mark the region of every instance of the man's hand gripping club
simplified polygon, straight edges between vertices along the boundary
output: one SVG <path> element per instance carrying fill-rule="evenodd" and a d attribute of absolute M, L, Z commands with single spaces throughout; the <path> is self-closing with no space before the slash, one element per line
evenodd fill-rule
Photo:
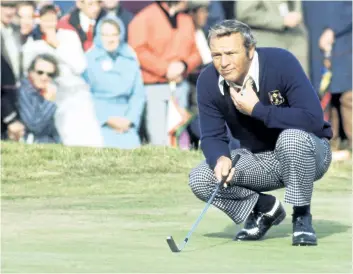
<path fill-rule="evenodd" d="M 214 170 L 215 174 L 216 179 L 217 177 L 218 182 L 222 182 L 224 179 L 224 182 L 223 187 L 227 188 L 230 184 L 235 172 L 235 169 L 231 159 L 225 156 L 221 156 L 217 161 L 217 163 Z M 236 155 L 236 159 L 237 157 L 239 155 Z"/>

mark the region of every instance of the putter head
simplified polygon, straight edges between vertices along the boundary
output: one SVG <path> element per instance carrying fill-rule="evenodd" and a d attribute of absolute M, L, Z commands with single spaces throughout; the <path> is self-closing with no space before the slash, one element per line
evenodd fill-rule
<path fill-rule="evenodd" d="M 180 251 L 175 242 L 172 236 L 168 236 L 166 240 L 171 250 L 171 251 L 175 253 L 180 252 Z"/>

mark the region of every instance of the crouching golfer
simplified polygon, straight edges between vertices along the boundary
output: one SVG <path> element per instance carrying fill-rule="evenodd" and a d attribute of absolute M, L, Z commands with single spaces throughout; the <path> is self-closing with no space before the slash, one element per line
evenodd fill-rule
<path fill-rule="evenodd" d="M 331 160 L 331 153 L 329 141 L 332 135 L 330 124 L 323 121 L 323 114 L 318 97 L 297 59 L 288 51 L 277 48 L 255 48 L 256 42 L 249 27 L 245 24 L 235 20 L 226 20 L 214 26 L 209 33 L 209 43 L 214 63 L 206 67 L 198 79 L 197 88 L 201 135 L 201 147 L 206 160 L 191 171 L 189 184 L 194 194 L 203 201 L 207 201 L 214 190 L 217 182 L 225 176 L 228 187 L 220 190 L 212 204 L 223 211 L 237 224 L 245 222 L 244 228 L 234 237 L 240 241 L 261 239 L 272 226 L 281 223 L 286 215 L 284 208 L 276 197 L 262 192 L 285 188 L 284 202 L 294 205 L 292 218 L 293 230 L 292 245 L 317 245 L 317 239 L 312 224 L 310 209 L 314 181 L 320 179 L 328 170 Z M 227 127 L 235 138 L 241 141 L 242 148 L 230 152 L 228 148 Z M 231 159 L 240 154 L 240 159 L 235 168 L 231 169 Z"/>

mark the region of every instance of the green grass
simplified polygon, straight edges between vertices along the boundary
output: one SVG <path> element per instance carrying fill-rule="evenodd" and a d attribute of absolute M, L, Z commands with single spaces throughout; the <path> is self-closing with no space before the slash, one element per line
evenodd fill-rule
<path fill-rule="evenodd" d="M 291 247 L 290 207 L 285 205 L 289 215 L 283 224 L 270 230 L 265 240 L 257 242 L 233 242 L 232 239 L 238 229 L 224 214 L 211 207 L 197 228 L 183 252 L 177 254 L 171 253 L 164 239 L 171 234 L 180 244 L 205 205 L 194 197 L 187 185 L 189 170 L 204 158 L 200 152 L 187 152 L 171 149 L 146 147 L 133 151 L 124 151 L 105 149 L 72 148 L 50 145 L 45 146 L 2 143 L 2 252 L 2 273 L 129 273 L 134 272 L 189 273 L 193 272 L 206 273 L 266 272 L 273 273 L 346 273 L 352 271 L 351 163 L 333 164 L 325 177 L 316 183 L 312 207 L 315 228 L 319 239 L 319 247 Z M 283 190 L 274 193 L 283 199 Z"/>

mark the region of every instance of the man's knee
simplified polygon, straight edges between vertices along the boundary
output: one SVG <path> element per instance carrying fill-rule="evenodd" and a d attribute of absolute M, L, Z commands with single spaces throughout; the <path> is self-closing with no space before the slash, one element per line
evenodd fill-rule
<path fill-rule="evenodd" d="M 297 129 L 288 129 L 283 131 L 282 131 L 277 140 L 275 149 L 277 153 L 283 153 L 288 156 L 293 155 L 301 155 L 304 153 L 315 150 L 315 145 L 310 136 L 307 132 Z"/>
<path fill-rule="evenodd" d="M 212 170 L 210 170 L 206 164 L 202 164 L 191 170 L 189 177 L 189 185 L 192 191 L 199 199 L 203 200 L 207 200 L 210 190 L 209 191 L 209 186 L 213 179 L 213 175 Z"/>

